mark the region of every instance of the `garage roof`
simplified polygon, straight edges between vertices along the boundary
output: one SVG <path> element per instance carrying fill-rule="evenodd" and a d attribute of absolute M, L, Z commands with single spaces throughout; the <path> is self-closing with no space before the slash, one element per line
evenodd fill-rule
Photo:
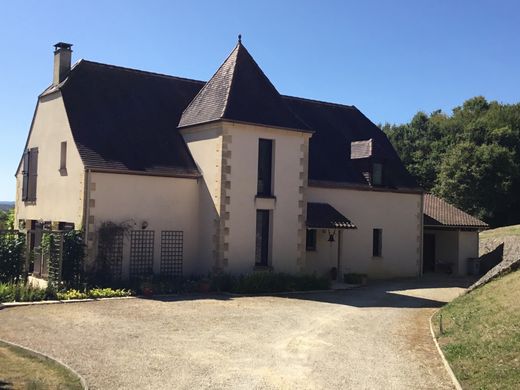
<path fill-rule="evenodd" d="M 432 194 L 424 194 L 424 201 L 423 209 L 424 217 L 424 226 L 429 227 L 453 227 L 477 229 L 482 229 L 490 227 L 486 223 L 472 216 L 441 199 Z"/>

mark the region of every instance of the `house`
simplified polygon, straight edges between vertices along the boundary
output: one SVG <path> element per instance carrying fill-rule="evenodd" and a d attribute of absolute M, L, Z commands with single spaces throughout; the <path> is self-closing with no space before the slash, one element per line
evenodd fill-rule
<path fill-rule="evenodd" d="M 457 275 L 465 275 L 474 273 L 468 267 L 468 259 L 475 259 L 479 257 L 479 232 L 489 227 L 486 223 L 466 213 L 432 194 L 424 194 L 424 205 L 423 272 L 432 272 L 441 271 L 452 272 Z"/>
<path fill-rule="evenodd" d="M 86 238 L 88 262 L 92 264 L 101 251 L 110 259 L 113 278 L 139 277 L 151 274 L 177 275 L 204 274 L 217 270 L 237 274 L 269 269 L 278 272 L 330 274 L 365 273 L 374 278 L 418 276 L 422 273 L 423 191 L 407 171 L 384 133 L 355 107 L 281 95 L 265 75 L 239 39 L 235 48 L 208 82 L 187 79 L 81 60 L 71 67 L 72 45 L 61 42 L 55 45 L 53 83 L 39 96 L 23 157 L 17 171 L 16 221 L 19 228 L 31 232 L 31 247 L 37 247 L 42 229 L 83 229 Z M 114 238 L 109 247 L 100 243 L 100 231 L 108 223 L 129 225 L 129 231 Z"/>

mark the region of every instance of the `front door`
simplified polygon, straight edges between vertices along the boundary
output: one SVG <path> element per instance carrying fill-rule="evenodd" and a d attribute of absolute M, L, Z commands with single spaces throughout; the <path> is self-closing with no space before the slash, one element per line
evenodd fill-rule
<path fill-rule="evenodd" d="M 435 234 L 424 234 L 423 247 L 423 273 L 431 272 L 435 271 Z"/>

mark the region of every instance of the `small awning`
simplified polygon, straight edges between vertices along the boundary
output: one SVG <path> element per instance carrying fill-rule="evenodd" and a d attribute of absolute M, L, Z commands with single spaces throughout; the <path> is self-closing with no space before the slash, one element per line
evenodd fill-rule
<path fill-rule="evenodd" d="M 306 224 L 308 228 L 319 229 L 317 228 L 332 229 L 356 229 L 356 226 L 347 218 L 328 203 L 321 203 L 307 202 L 307 219 Z"/>

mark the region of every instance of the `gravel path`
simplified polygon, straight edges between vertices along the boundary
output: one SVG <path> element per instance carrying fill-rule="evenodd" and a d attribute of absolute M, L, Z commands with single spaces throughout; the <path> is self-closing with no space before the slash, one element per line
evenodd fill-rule
<path fill-rule="evenodd" d="M 93 389 L 188 389 L 201 388 L 224 389 L 412 389 L 448 389 L 452 386 L 429 334 L 429 317 L 442 303 L 452 299 L 463 291 L 457 281 L 424 280 L 420 282 L 408 281 L 377 283 L 368 287 L 347 291 L 274 297 L 188 296 L 162 300 L 140 299 L 119 300 L 9 308 L 0 311 L 0 338 L 27 346 L 58 358 L 78 371 Z"/>

